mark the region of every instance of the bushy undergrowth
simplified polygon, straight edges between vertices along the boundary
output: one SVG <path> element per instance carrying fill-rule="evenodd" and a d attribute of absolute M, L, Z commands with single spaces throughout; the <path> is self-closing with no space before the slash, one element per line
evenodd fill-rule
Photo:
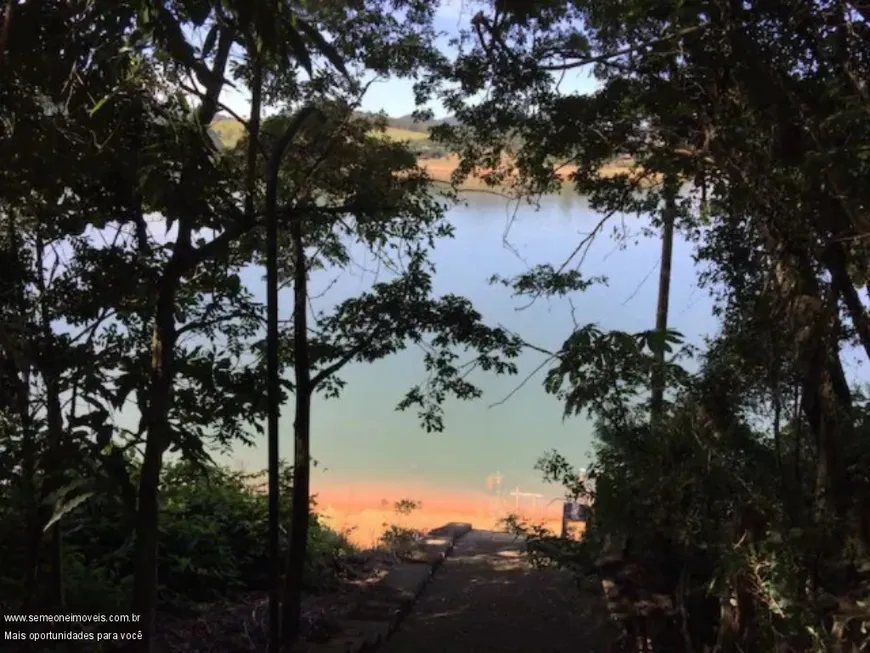
<path fill-rule="evenodd" d="M 556 566 L 572 571 L 579 587 L 588 589 L 610 584 L 613 589 L 607 600 L 626 609 L 617 615 L 628 630 L 643 619 L 655 651 L 718 651 L 727 637 L 748 651 L 814 652 L 867 650 L 870 621 L 866 607 L 870 565 L 861 546 L 848 540 L 839 551 L 831 542 L 838 526 L 835 519 L 821 511 L 789 514 L 789 503 L 812 507 L 812 470 L 804 454 L 793 494 L 782 497 L 774 444 L 743 425 L 735 427 L 728 442 L 711 442 L 692 432 L 685 421 L 686 405 L 679 405 L 667 422 L 667 438 L 654 438 L 642 424 L 615 430 L 599 424 L 597 455 L 591 476 L 595 479 L 594 506 L 582 541 L 575 542 L 513 517 L 505 521 L 507 530 L 524 538 L 530 558 L 537 566 Z M 538 464 L 546 480 L 564 486 L 568 499 L 577 497 L 577 471 L 561 455 L 550 451 Z M 657 597 L 665 598 L 667 608 L 653 618 L 645 617 L 640 605 Z M 653 619 L 663 624 L 653 635 Z M 795 454 L 783 447 L 782 457 Z M 751 616 L 753 628 L 744 625 Z"/>
<path fill-rule="evenodd" d="M 196 604 L 223 599 L 244 592 L 267 590 L 272 576 L 267 550 L 267 495 L 255 488 L 264 477 L 259 474 L 246 474 L 217 466 L 204 468 L 180 463 L 167 466 L 162 478 L 159 565 L 159 598 L 164 610 L 181 611 Z M 63 582 L 67 610 L 89 613 L 126 611 L 131 593 L 133 566 L 133 519 L 116 495 L 100 492 L 63 517 Z M 354 550 L 346 538 L 325 525 L 312 509 L 304 590 L 313 593 L 330 588 L 337 580 L 341 559 Z M 3 607 L 11 611 L 20 610 L 24 578 L 15 575 L 24 565 L 14 564 L 26 555 L 26 536 L 20 511 L 15 510 L 15 502 L 1 501 L 0 512 L 0 556 L 13 564 L 5 565 L 0 588 Z M 289 495 L 293 472 L 285 467 L 282 472 L 282 516 L 290 515 Z M 44 604 L 42 597 L 34 597 L 33 606 Z M 42 538 L 44 548 L 51 545 L 47 535 Z M 290 526 L 285 518 L 284 531 Z M 50 569 L 40 570 L 49 575 Z"/>
<path fill-rule="evenodd" d="M 408 555 L 416 543 L 424 538 L 425 534 L 422 530 L 405 526 L 395 523 L 383 523 L 384 530 L 379 539 L 379 544 L 385 549 L 400 558 Z M 422 506 L 420 502 L 408 499 L 402 499 L 393 503 L 393 510 L 397 518 L 408 516 Z"/>

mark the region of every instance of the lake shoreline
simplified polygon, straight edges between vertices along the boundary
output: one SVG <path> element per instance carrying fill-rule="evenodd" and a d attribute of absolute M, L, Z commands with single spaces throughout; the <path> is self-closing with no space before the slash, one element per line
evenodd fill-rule
<path fill-rule="evenodd" d="M 456 490 L 434 486 L 410 485 L 399 483 L 359 483 L 346 485 L 322 484 L 315 489 L 316 511 L 327 525 L 339 532 L 346 533 L 351 541 L 362 547 L 374 546 L 385 529 L 393 525 L 427 531 L 450 522 L 467 522 L 480 529 L 502 529 L 501 521 L 510 514 L 517 514 L 529 522 L 541 523 L 558 533 L 561 528 L 561 502 L 553 502 L 546 506 L 542 500 L 536 503 L 528 499 L 517 500 L 509 496 L 506 491 L 500 496 L 493 492 Z M 417 506 L 407 514 L 402 514 L 395 504 L 404 500 L 415 502 Z"/>
<path fill-rule="evenodd" d="M 435 183 L 450 184 L 452 176 L 459 166 L 460 160 L 455 154 L 438 158 L 418 158 L 417 162 L 420 168 L 427 172 Z M 472 175 L 460 186 L 460 190 L 470 190 L 485 191 L 498 194 L 505 190 L 505 186 L 490 186 L 477 175 Z M 628 172 L 632 170 L 632 161 L 610 163 L 601 167 L 598 174 L 602 177 L 607 178 Z M 561 167 L 556 174 L 562 180 L 563 184 L 569 183 L 569 177 L 577 170 L 576 166 L 565 165 Z M 649 181 L 643 185 L 652 185 Z"/>
<path fill-rule="evenodd" d="M 486 491 L 462 490 L 440 485 L 396 482 L 352 482 L 338 483 L 319 480 L 312 485 L 313 511 L 325 525 L 346 536 L 353 544 L 365 548 L 376 546 L 381 535 L 390 526 L 428 531 L 450 522 L 471 523 L 475 529 L 503 530 L 503 519 L 514 513 L 526 521 L 544 525 L 557 534 L 561 529 L 562 501 L 547 497 L 537 499 L 526 497 L 512 497 L 506 488 L 501 493 Z M 405 514 L 396 507 L 399 502 L 412 502 L 416 506 Z M 253 484 L 256 490 L 266 492 L 264 479 Z"/>

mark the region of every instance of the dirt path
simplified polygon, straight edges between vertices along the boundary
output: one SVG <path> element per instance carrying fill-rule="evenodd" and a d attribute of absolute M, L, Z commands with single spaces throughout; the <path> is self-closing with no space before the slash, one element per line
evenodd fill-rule
<path fill-rule="evenodd" d="M 458 543 L 399 630 L 381 649 L 382 653 L 596 653 L 605 651 L 603 625 L 606 621 L 602 614 L 604 600 L 594 595 L 583 596 L 566 573 L 553 570 L 535 570 L 530 567 L 513 536 L 489 531 L 472 531 Z"/>

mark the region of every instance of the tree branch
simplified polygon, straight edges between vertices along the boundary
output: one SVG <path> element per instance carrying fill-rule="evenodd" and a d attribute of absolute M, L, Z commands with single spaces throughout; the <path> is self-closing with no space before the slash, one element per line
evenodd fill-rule
<path fill-rule="evenodd" d="M 228 28 L 224 28 L 221 33 L 214 64 L 210 72 L 211 78 L 208 84 L 204 84 L 206 93 L 202 96 L 202 102 L 197 113 L 199 125 L 210 125 L 217 111 L 218 98 L 225 82 L 224 76 L 234 38 L 234 32 Z"/>
<path fill-rule="evenodd" d="M 366 348 L 374 337 L 378 334 L 379 329 L 374 329 L 368 334 L 355 346 L 350 349 L 335 362 L 319 371 L 311 380 L 311 390 L 316 389 L 318 385 L 340 370 L 343 367 L 350 362 Z"/>
<path fill-rule="evenodd" d="M 708 24 L 702 24 L 681 29 L 673 33 L 651 40 L 629 46 L 619 50 L 590 57 L 583 57 L 576 61 L 559 65 L 543 65 L 533 64 L 540 70 L 550 72 L 560 72 L 598 63 L 606 63 L 611 59 L 630 54 L 641 49 L 653 47 L 672 40 L 680 38 L 707 28 Z M 505 55 L 517 65 L 522 63 L 519 58 L 502 38 L 498 28 L 479 13 L 473 22 L 482 46 L 488 55 L 492 56 L 491 49 L 484 44 L 480 28 L 486 29 L 500 49 L 501 53 Z M 559 52 L 563 58 L 569 58 L 570 52 Z M 536 57 L 536 61 L 540 58 Z"/>
<path fill-rule="evenodd" d="M 236 311 L 229 314 L 207 319 L 196 320 L 188 323 L 182 326 L 177 329 L 177 335 L 180 339 L 182 335 L 198 329 L 204 329 L 221 324 L 223 322 L 238 318 L 250 317 L 251 313 L 247 311 Z M 261 317 L 257 316 L 261 321 L 265 321 Z"/>

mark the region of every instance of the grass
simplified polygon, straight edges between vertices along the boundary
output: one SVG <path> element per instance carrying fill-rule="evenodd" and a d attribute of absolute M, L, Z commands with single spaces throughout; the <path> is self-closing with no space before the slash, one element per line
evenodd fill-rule
<path fill-rule="evenodd" d="M 244 126 L 238 121 L 229 119 L 215 121 L 210 127 L 217 135 L 225 147 L 232 149 L 241 139 L 244 136 L 245 130 Z M 426 133 L 391 127 L 387 127 L 384 136 L 386 138 L 393 141 L 415 141 L 428 140 L 428 134 Z"/>
<path fill-rule="evenodd" d="M 239 121 L 229 119 L 215 121 L 211 124 L 211 128 L 217 135 L 223 145 L 229 149 L 233 148 L 245 134 L 245 128 Z"/>
<path fill-rule="evenodd" d="M 232 119 L 216 120 L 211 127 L 225 146 L 230 149 L 234 147 L 244 135 L 245 131 L 244 126 L 238 121 Z M 427 168 L 436 180 L 446 181 L 458 164 L 458 160 L 454 156 L 437 159 L 426 159 L 421 161 L 423 167 Z M 428 140 L 428 134 L 395 127 L 387 127 L 383 135 L 387 139 L 394 141 L 414 141 L 418 142 Z M 621 173 L 634 164 L 630 161 L 618 160 L 609 163 L 602 168 L 602 174 L 606 176 Z M 486 187 L 480 180 L 470 179 L 464 187 L 469 189 Z"/>
<path fill-rule="evenodd" d="M 394 141 L 420 141 L 429 139 L 428 133 L 408 130 L 399 128 L 387 127 L 385 133 L 385 137 Z"/>

